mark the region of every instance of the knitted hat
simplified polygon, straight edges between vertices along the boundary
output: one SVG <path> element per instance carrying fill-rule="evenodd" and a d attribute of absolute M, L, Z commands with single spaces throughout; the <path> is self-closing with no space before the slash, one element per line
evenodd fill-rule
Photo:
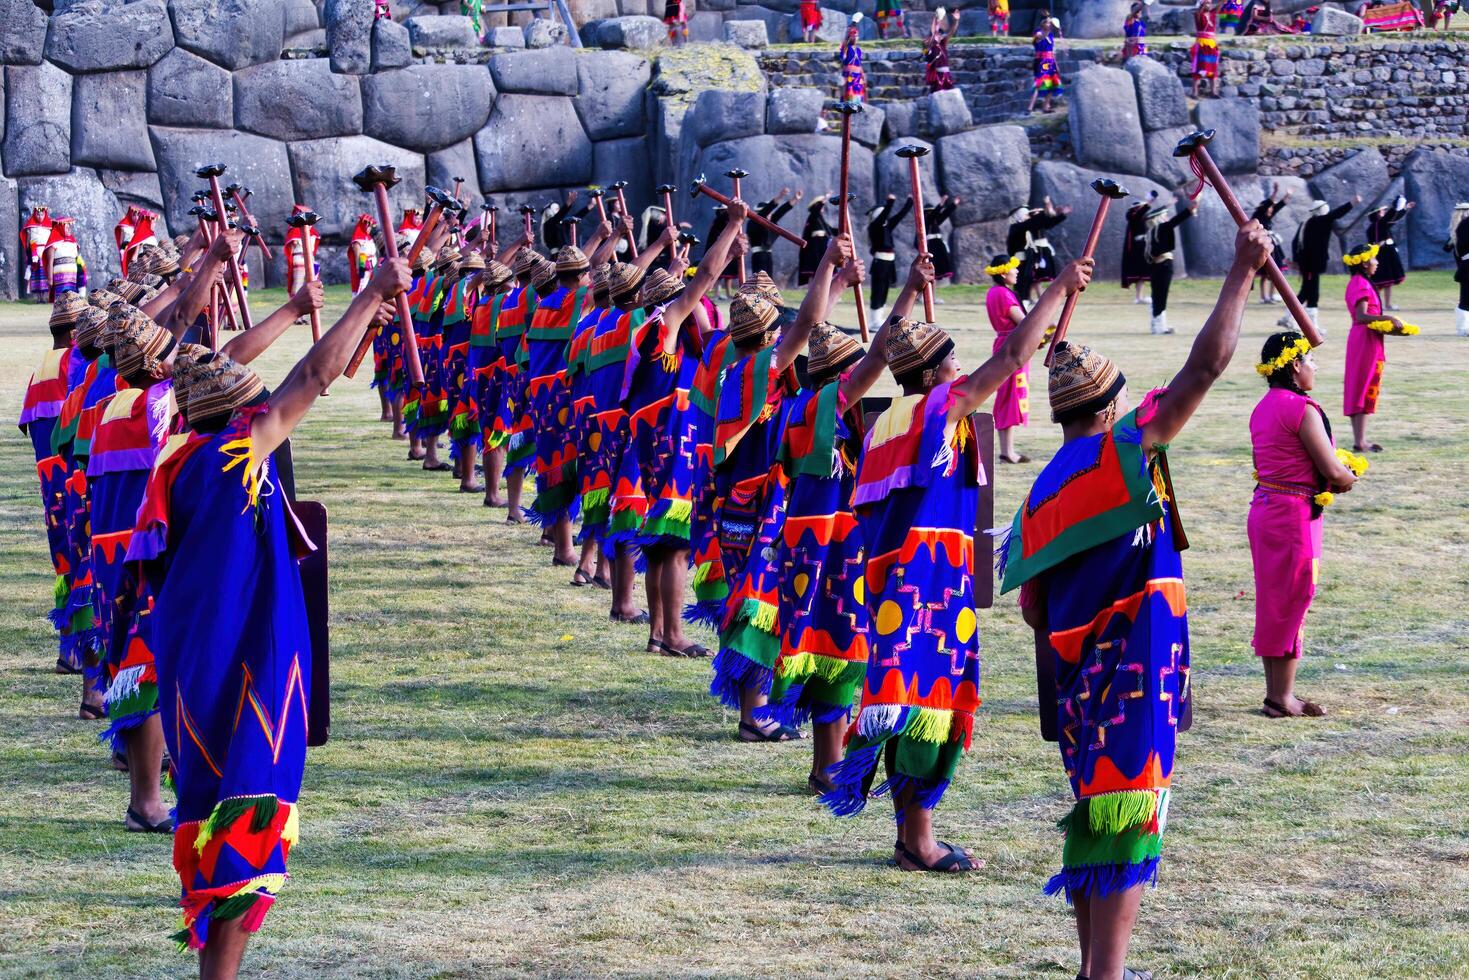
<path fill-rule="evenodd" d="M 73 329 L 73 334 L 75 346 L 80 349 L 89 347 L 100 348 L 99 339 L 104 325 L 108 320 L 108 314 L 102 309 L 95 307 L 87 307 L 80 312 Z"/>
<path fill-rule="evenodd" d="M 612 263 L 608 270 L 607 279 L 607 287 L 613 303 L 623 305 L 632 305 L 636 300 L 638 292 L 645 278 L 645 272 L 635 265 L 624 263 Z"/>
<path fill-rule="evenodd" d="M 647 274 L 640 291 L 638 301 L 641 305 L 650 306 L 664 303 L 676 296 L 684 289 L 684 283 L 664 269 L 655 269 Z"/>
<path fill-rule="evenodd" d="M 483 294 L 494 294 L 504 291 L 514 277 L 511 269 L 498 261 L 489 260 L 479 275 L 479 288 Z"/>
<path fill-rule="evenodd" d="M 862 358 L 865 353 L 860 344 L 839 329 L 828 323 L 823 322 L 814 326 L 809 337 L 807 372 L 811 378 L 825 380 L 836 377 L 844 370 Z"/>
<path fill-rule="evenodd" d="M 594 303 L 601 308 L 610 305 L 610 300 L 608 282 L 609 265 L 603 264 L 591 270 L 590 276 Z"/>
<path fill-rule="evenodd" d="M 171 243 L 177 252 L 181 252 L 187 248 L 190 240 L 188 235 L 181 234 L 173 237 Z"/>
<path fill-rule="evenodd" d="M 537 261 L 531 273 L 531 284 L 538 292 L 543 291 L 555 284 L 557 268 L 553 261 L 537 255 Z"/>
<path fill-rule="evenodd" d="M 581 249 L 573 245 L 569 245 L 560 249 L 555 255 L 555 266 L 557 274 L 577 274 L 589 271 L 590 265 L 588 258 Z"/>
<path fill-rule="evenodd" d="M 744 282 L 740 287 L 739 292 L 743 294 L 752 294 L 764 299 L 778 307 L 784 306 L 783 297 L 779 288 L 770 276 L 765 271 L 757 271 L 754 276 Z"/>
<path fill-rule="evenodd" d="M 114 292 L 100 287 L 89 291 L 87 301 L 94 307 L 104 311 L 111 308 L 115 304 L 123 301 L 122 297 Z"/>
<path fill-rule="evenodd" d="M 909 386 L 921 383 L 924 372 L 937 368 L 954 348 L 954 342 L 945 331 L 933 324 L 921 323 L 899 317 L 890 323 L 886 339 L 885 354 L 889 369 L 900 385 Z"/>
<path fill-rule="evenodd" d="M 187 352 L 181 348 L 174 362 L 172 373 L 176 398 L 182 410 L 186 411 L 191 423 L 231 412 L 251 402 L 264 391 L 264 384 L 254 372 L 220 352 L 205 349 L 200 354 L 196 345 L 190 345 Z"/>
<path fill-rule="evenodd" d="M 517 278 L 529 275 L 534 269 L 536 264 L 542 257 L 532 249 L 524 248 L 516 253 L 511 264 L 512 274 Z"/>
<path fill-rule="evenodd" d="M 483 255 L 476 251 L 472 251 L 461 260 L 459 268 L 461 272 L 465 273 L 483 270 L 486 266 L 486 261 Z"/>
<path fill-rule="evenodd" d="M 165 277 L 178 273 L 180 269 L 177 252 L 155 245 L 144 245 L 139 248 L 130 260 L 128 278 L 139 282 L 139 277 L 146 275 Z"/>
<path fill-rule="evenodd" d="M 1049 373 L 1049 395 L 1053 421 L 1061 424 L 1103 411 L 1125 387 L 1126 380 L 1114 363 L 1087 346 L 1061 341 L 1055 347 L 1053 360 Z"/>
<path fill-rule="evenodd" d="M 780 312 L 777 306 L 762 296 L 752 293 L 741 293 L 731 302 L 729 310 L 730 324 L 729 331 L 731 339 L 738 345 L 762 337 L 773 328 Z"/>
<path fill-rule="evenodd" d="M 109 318 L 110 341 L 108 345 L 114 366 L 122 377 L 129 378 L 145 375 L 157 377 L 161 375 L 163 361 L 172 345 L 173 337 L 157 323 L 141 311 L 131 307 L 122 307 Z"/>
<path fill-rule="evenodd" d="M 126 320 L 129 312 L 142 313 L 126 302 L 119 301 L 104 313 L 104 319 L 93 345 L 102 351 L 109 351 L 116 341 L 120 329 Z"/>
<path fill-rule="evenodd" d="M 87 300 L 75 292 L 66 292 L 59 295 L 53 304 L 49 322 L 50 329 L 54 331 L 74 325 L 82 313 L 88 306 Z"/>

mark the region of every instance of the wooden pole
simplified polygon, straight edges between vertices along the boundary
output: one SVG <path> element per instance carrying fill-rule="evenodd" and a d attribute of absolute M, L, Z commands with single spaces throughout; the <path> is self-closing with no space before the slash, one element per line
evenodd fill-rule
<path fill-rule="evenodd" d="M 840 163 L 839 188 L 840 207 L 839 214 L 839 231 L 843 234 L 851 234 L 849 203 L 849 174 L 851 139 L 851 122 L 853 113 L 861 111 L 861 104 L 849 102 L 839 103 L 838 109 L 842 114 L 842 143 Z M 866 308 L 861 283 L 853 283 L 853 292 L 856 305 L 858 322 L 861 336 L 864 343 L 870 342 Z"/>
<path fill-rule="evenodd" d="M 1101 196 L 1081 257 L 1090 258 L 1094 256 L 1111 202 L 1126 196 L 1129 192 L 1114 181 L 1099 177 L 1091 185 Z M 1064 337 L 1081 295 L 1077 292 L 1068 295 L 1050 341 L 1044 361 L 1047 368 L 1052 364 L 1055 348 Z"/>

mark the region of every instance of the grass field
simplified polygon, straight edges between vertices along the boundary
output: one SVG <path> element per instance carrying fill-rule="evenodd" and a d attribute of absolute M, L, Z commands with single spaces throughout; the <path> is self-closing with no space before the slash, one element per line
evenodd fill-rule
<path fill-rule="evenodd" d="M 1055 822 L 1071 804 L 1055 748 L 1038 739 L 1031 641 L 1010 601 L 981 614 L 985 695 L 971 751 L 937 816 L 942 837 L 969 845 L 989 864 L 966 878 L 908 875 L 885 867 L 893 835 L 885 801 L 854 820 L 832 819 L 804 794 L 809 743 L 754 747 L 733 741 L 735 720 L 707 695 L 708 664 L 644 655 L 641 629 L 608 624 L 603 593 L 569 588 L 530 528 L 510 528 L 444 474 L 424 474 L 377 420 L 377 401 L 363 380 L 337 383 L 294 439 L 299 493 L 332 509 L 333 739 L 309 755 L 293 878 L 246 956 L 247 974 L 276 977 L 321 976 L 1074 976 L 1074 929 L 1065 905 L 1040 893 L 1060 859 Z M 1268 721 L 1258 714 L 1263 682 L 1249 646 L 1254 605 L 1244 518 L 1251 489 L 1247 415 L 1264 388 L 1252 367 L 1280 307 L 1250 306 L 1239 356 L 1171 457 L 1188 529 L 1196 724 L 1180 745 L 1161 887 L 1145 899 L 1131 962 L 1169 977 L 1445 977 L 1469 975 L 1469 857 L 1464 786 L 1469 779 L 1469 613 L 1465 613 L 1469 341 L 1452 336 L 1453 283 L 1438 273 L 1414 275 L 1398 299 L 1423 336 L 1393 340 L 1374 438 L 1387 446 L 1361 487 L 1330 508 L 1322 588 L 1310 620 L 1301 689 L 1331 709 L 1327 720 Z M 158 977 L 189 974 L 194 960 L 172 952 L 177 890 L 167 839 L 124 834 L 125 777 L 109 770 L 93 724 L 75 720 L 77 681 L 55 676 L 43 531 L 28 443 L 8 422 L 0 448 L 0 818 L 0 976 Z M 1174 290 L 1174 338 L 1146 336 L 1146 311 L 1109 283 L 1088 292 L 1072 333 L 1116 358 L 1137 394 L 1171 377 L 1218 289 L 1215 282 L 1181 282 Z M 0 385 L 12 423 L 27 375 L 48 342 L 41 309 L 0 305 Z M 1320 396 L 1339 436 L 1345 319 L 1340 278 L 1326 282 Z M 990 350 L 977 289 L 952 289 L 940 311 L 970 365 Z M 1059 437 L 1046 418 L 1038 360 L 1034 419 L 1018 446 L 1043 459 Z M 1012 513 L 1035 466 L 998 472 L 998 513 Z M 260 366 L 274 384 L 308 341 L 300 327 Z"/>

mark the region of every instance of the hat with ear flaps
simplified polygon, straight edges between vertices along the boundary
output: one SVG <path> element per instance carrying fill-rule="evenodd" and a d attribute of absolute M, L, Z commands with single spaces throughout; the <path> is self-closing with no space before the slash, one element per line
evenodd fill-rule
<path fill-rule="evenodd" d="M 555 255 L 555 269 L 558 274 L 576 274 L 583 273 L 589 270 L 590 264 L 586 255 L 578 246 L 568 245 L 560 249 Z"/>
<path fill-rule="evenodd" d="M 172 374 L 176 399 L 191 423 L 232 412 L 251 403 L 264 392 L 264 384 L 253 371 L 222 353 L 203 348 L 201 353 L 198 345 L 187 345 L 187 350 L 182 346 L 175 357 Z"/>
<path fill-rule="evenodd" d="M 1103 411 L 1118 396 L 1127 381 L 1112 361 L 1087 346 L 1061 341 L 1055 347 L 1048 379 L 1049 397 L 1053 422 L 1061 424 Z"/>
<path fill-rule="evenodd" d="M 529 276 L 534 270 L 538 262 L 542 259 L 541 255 L 531 248 L 522 248 L 517 252 L 512 260 L 511 266 L 512 272 L 515 277 Z"/>
<path fill-rule="evenodd" d="M 757 271 L 754 276 L 747 280 L 740 286 L 738 291 L 742 294 L 753 294 L 779 307 L 784 306 L 784 299 L 780 289 L 771 277 L 765 271 Z"/>
<path fill-rule="evenodd" d="M 730 305 L 729 312 L 730 324 L 729 331 L 731 339 L 738 345 L 745 344 L 770 332 L 775 326 L 780 314 L 780 308 L 761 295 L 751 292 L 738 294 Z"/>
<path fill-rule="evenodd" d="M 173 345 L 173 336 L 140 310 L 130 307 L 120 307 L 109 319 L 108 329 L 111 335 L 108 346 L 115 368 L 124 379 L 145 376 L 163 378 L 163 362 Z"/>
<path fill-rule="evenodd" d="M 614 304 L 625 305 L 633 305 L 636 301 L 645 277 L 644 271 L 635 265 L 627 263 L 611 263 L 607 273 L 607 288 Z"/>
<path fill-rule="evenodd" d="M 107 312 L 97 307 L 88 307 L 82 311 L 73 328 L 74 345 L 79 349 L 90 348 L 102 349 L 101 339 L 104 327 L 109 319 Z"/>
<path fill-rule="evenodd" d="M 954 348 L 954 342 L 947 333 L 936 325 L 913 321 L 906 318 L 897 317 L 889 324 L 884 351 L 890 371 L 899 384 L 908 387 L 923 383 L 923 373 L 937 368 Z"/>
<path fill-rule="evenodd" d="M 807 374 L 814 380 L 827 381 L 835 377 L 865 356 L 865 351 L 857 341 L 830 323 L 822 322 L 813 327 L 808 342 Z"/>

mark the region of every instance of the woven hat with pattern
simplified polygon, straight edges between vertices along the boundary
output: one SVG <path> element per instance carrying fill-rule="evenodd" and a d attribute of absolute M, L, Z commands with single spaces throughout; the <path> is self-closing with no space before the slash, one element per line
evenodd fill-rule
<path fill-rule="evenodd" d="M 899 317 L 889 325 L 885 346 L 886 359 L 891 372 L 900 385 L 911 386 L 922 383 L 923 372 L 937 368 L 954 348 L 954 342 L 945 331 L 933 324 L 922 323 Z"/>
<path fill-rule="evenodd" d="M 127 278 L 137 280 L 142 276 L 148 275 L 165 277 L 177 274 L 180 270 L 177 252 L 154 245 L 145 245 L 138 250 L 129 262 L 129 272 Z"/>
<path fill-rule="evenodd" d="M 543 258 L 532 249 L 523 248 L 517 252 L 512 261 L 511 267 L 513 275 L 517 277 L 529 276 L 534 269 L 537 262 Z"/>
<path fill-rule="evenodd" d="M 75 292 L 66 292 L 59 295 L 53 304 L 48 326 L 53 330 L 58 330 L 75 324 L 82 313 L 88 306 L 87 300 Z"/>
<path fill-rule="evenodd" d="M 137 306 L 147 302 L 157 295 L 158 289 L 143 283 L 126 280 L 114 280 L 115 291 L 126 303 Z"/>
<path fill-rule="evenodd" d="M 468 273 L 483 270 L 486 266 L 486 260 L 483 255 L 476 251 L 472 251 L 461 260 L 459 267 L 461 272 Z"/>
<path fill-rule="evenodd" d="M 491 295 L 505 291 L 514 277 L 510 268 L 495 260 L 490 260 L 485 263 L 485 267 L 479 274 L 479 288 L 482 294 Z"/>
<path fill-rule="evenodd" d="M 108 313 L 97 307 L 86 307 L 81 312 L 73 327 L 74 344 L 78 349 L 93 348 L 101 349 L 100 339 L 104 326 L 108 321 Z"/>
<path fill-rule="evenodd" d="M 142 313 L 126 302 L 120 301 L 104 312 L 104 319 L 95 340 L 94 346 L 103 351 L 109 351 L 115 342 L 120 329 L 126 320 L 130 311 Z"/>
<path fill-rule="evenodd" d="M 1112 361 L 1086 346 L 1062 341 L 1056 345 L 1048 381 L 1052 420 L 1061 424 L 1103 411 L 1117 396 L 1125 385 L 1125 378 Z"/>
<path fill-rule="evenodd" d="M 94 307 L 106 311 L 116 304 L 123 301 L 122 297 L 114 292 L 100 287 L 96 289 L 89 290 L 87 301 Z"/>
<path fill-rule="evenodd" d="M 609 266 L 604 264 L 591 270 L 590 277 L 594 303 L 599 307 L 605 308 L 610 305 L 608 278 Z"/>
<path fill-rule="evenodd" d="M 745 281 L 739 288 L 740 294 L 751 294 L 756 295 L 779 307 L 784 306 L 784 299 L 779 288 L 771 277 L 765 271 L 757 271 L 755 275 Z"/>
<path fill-rule="evenodd" d="M 684 283 L 664 269 L 655 269 L 647 274 L 639 293 L 638 302 L 645 306 L 653 306 L 665 303 L 683 291 Z"/>
<path fill-rule="evenodd" d="M 814 380 L 826 381 L 834 378 L 863 357 L 866 352 L 857 341 L 833 325 L 823 322 L 814 326 L 808 340 L 808 354 L 807 373 Z"/>
<path fill-rule="evenodd" d="M 609 267 L 607 275 L 607 287 L 613 302 L 620 305 L 634 305 L 645 277 L 644 271 L 637 266 L 627 263 L 612 263 Z"/>
<path fill-rule="evenodd" d="M 751 292 L 738 294 L 731 303 L 729 310 L 730 324 L 729 332 L 732 339 L 736 344 L 743 344 L 764 336 L 774 327 L 780 311 L 777 305 L 760 295 Z"/>
<path fill-rule="evenodd" d="M 254 372 L 220 352 L 203 349 L 201 354 L 197 345 L 189 345 L 188 353 L 181 347 L 175 358 L 172 371 L 175 395 L 180 407 L 192 422 L 227 414 L 251 402 L 264 391 L 264 384 Z"/>
<path fill-rule="evenodd" d="M 537 292 L 544 292 L 555 286 L 557 272 L 555 263 L 548 259 L 538 256 L 538 260 L 532 270 L 531 275 L 531 284 Z"/>
<path fill-rule="evenodd" d="M 105 346 L 110 350 L 114 366 L 124 379 L 142 376 L 162 377 L 163 361 L 172 345 L 172 336 L 157 323 L 137 308 L 119 307 L 110 318 L 106 330 L 110 335 Z"/>
<path fill-rule="evenodd" d="M 555 255 L 555 266 L 557 273 L 573 274 L 587 272 L 591 266 L 585 253 L 575 245 L 569 245 L 560 249 Z"/>
<path fill-rule="evenodd" d="M 181 234 L 175 236 L 171 239 L 171 243 L 176 250 L 181 253 L 187 248 L 190 240 L 188 235 Z"/>
<path fill-rule="evenodd" d="M 434 269 L 442 272 L 450 269 L 456 265 L 462 257 L 458 249 L 451 245 L 445 245 L 439 251 L 433 262 Z"/>

